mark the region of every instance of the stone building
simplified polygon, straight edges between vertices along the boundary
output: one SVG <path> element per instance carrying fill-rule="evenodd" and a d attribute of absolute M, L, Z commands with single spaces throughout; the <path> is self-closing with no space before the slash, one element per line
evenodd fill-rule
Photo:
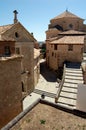
<path fill-rule="evenodd" d="M 86 51 L 86 44 L 85 39 L 86 29 L 86 25 L 83 23 L 84 21 L 85 20 L 73 14 L 67 10 L 66 11 L 54 18 L 50 20 L 50 25 L 49 23 L 48 30 L 46 32 L 46 57 L 47 65 L 51 68 L 55 70 L 56 70 L 60 67 L 62 67 L 65 61 L 76 62 L 81 62 L 83 57 L 83 51 Z"/>
<path fill-rule="evenodd" d="M 6 37 L 11 38 L 15 40 L 15 53 L 19 55 L 23 55 L 23 59 L 21 65 L 21 71 L 22 81 L 21 79 L 22 91 L 26 94 L 27 94 L 31 93 L 34 89 L 34 44 L 37 43 L 36 39 L 34 38 L 32 34 L 28 32 L 20 22 L 18 22 L 17 15 L 18 13 L 15 9 L 14 14 L 14 23 L 12 24 L 1 26 L 0 27 L 0 34 L 2 37 Z"/>
<path fill-rule="evenodd" d="M 37 45 L 37 42 L 33 35 L 28 32 L 20 22 L 18 22 L 17 17 L 17 12 L 15 9 L 14 14 L 14 23 L 12 24 L 1 26 L 0 27 L 0 105 L 0 128 L 10 121 L 22 111 L 22 92 L 26 95 L 30 93 L 34 90 L 34 65 L 35 63 L 35 67 L 37 62 L 37 66 L 36 70 L 38 75 L 38 56 L 39 58 L 38 54 L 35 58 L 35 61 L 37 58 L 37 60 L 34 64 L 34 48 L 35 42 Z M 37 78 L 36 81 L 38 81 Z"/>
<path fill-rule="evenodd" d="M 35 48 L 34 49 L 34 86 L 36 86 L 38 82 L 40 74 L 40 61 L 39 63 L 40 59 L 40 50 Z"/>
<path fill-rule="evenodd" d="M 19 54 L 19 56 L 17 55 L 15 55 L 15 41 L 12 39 L 6 37 L 6 40 L 5 37 L 3 38 L 0 37 L 0 128 L 4 126 L 6 124 L 16 116 L 22 111 L 22 96 L 21 79 L 21 62 L 22 58 Z"/>

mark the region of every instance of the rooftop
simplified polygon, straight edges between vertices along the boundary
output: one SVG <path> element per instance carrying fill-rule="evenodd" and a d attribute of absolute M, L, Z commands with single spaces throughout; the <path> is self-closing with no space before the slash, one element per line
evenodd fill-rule
<path fill-rule="evenodd" d="M 84 44 L 84 36 L 65 36 L 57 40 L 52 41 L 51 44 Z"/>
<path fill-rule="evenodd" d="M 23 117 L 17 122 L 16 122 L 14 126 L 11 126 L 13 127 L 8 129 L 13 130 L 39 130 L 37 129 L 42 130 L 63 130 L 61 129 L 69 130 L 82 129 L 84 130 L 86 127 L 86 119 L 83 118 L 72 114 L 73 113 L 69 113 L 65 111 L 53 107 L 45 104 L 40 103 L 34 107 L 30 112 L 26 112 L 28 113 Z M 3 130 L 5 130 L 4 128 Z"/>
<path fill-rule="evenodd" d="M 69 31 L 65 31 L 58 34 L 60 34 L 64 35 L 65 34 L 69 35 L 73 34 L 73 35 L 77 34 L 78 36 L 78 34 L 83 35 L 84 34 L 85 36 L 86 32 L 77 31 L 73 30 L 67 30 Z"/>
<path fill-rule="evenodd" d="M 75 18 L 82 19 L 83 21 L 83 19 L 72 13 L 67 10 L 65 11 L 59 15 L 55 17 L 52 19 L 50 20 L 53 20 L 61 18 L 69 18 L 67 17 L 71 18 Z"/>
<path fill-rule="evenodd" d="M 1 34 L 10 29 L 14 24 L 8 24 L 10 25 L 6 25 L 0 26 L 0 34 Z"/>

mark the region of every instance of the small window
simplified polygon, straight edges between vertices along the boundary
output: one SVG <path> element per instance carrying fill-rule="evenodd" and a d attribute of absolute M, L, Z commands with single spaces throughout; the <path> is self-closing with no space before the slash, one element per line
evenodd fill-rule
<path fill-rule="evenodd" d="M 57 50 L 57 44 L 54 45 L 54 50 Z"/>
<path fill-rule="evenodd" d="M 10 46 L 5 46 L 4 51 L 5 49 L 5 56 L 10 56 L 11 54 L 10 50 Z"/>
<path fill-rule="evenodd" d="M 15 37 L 18 38 L 19 36 L 19 35 L 16 31 L 15 33 Z"/>
<path fill-rule="evenodd" d="M 54 56 L 54 52 L 52 52 L 52 56 Z"/>
<path fill-rule="evenodd" d="M 20 54 L 20 48 L 16 48 L 16 54 Z"/>
<path fill-rule="evenodd" d="M 21 82 L 22 88 L 22 92 L 24 92 L 24 86 L 23 82 Z"/>
<path fill-rule="evenodd" d="M 68 45 L 68 51 L 73 51 L 73 45 Z"/>
<path fill-rule="evenodd" d="M 73 27 L 73 25 L 71 24 L 69 24 L 70 29 L 74 28 Z"/>

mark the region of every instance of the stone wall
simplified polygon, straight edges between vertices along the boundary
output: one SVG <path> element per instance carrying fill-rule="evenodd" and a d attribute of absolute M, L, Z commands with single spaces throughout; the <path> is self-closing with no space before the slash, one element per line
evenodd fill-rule
<path fill-rule="evenodd" d="M 36 86 L 38 82 L 40 74 L 40 65 L 39 60 L 40 58 L 39 57 L 35 59 L 34 62 L 34 66 L 35 64 L 34 69 L 34 86 Z"/>
<path fill-rule="evenodd" d="M 34 89 L 34 48 L 33 50 L 34 46 L 33 42 L 16 42 L 16 46 L 15 44 L 16 48 L 19 48 L 20 50 L 20 54 L 23 55 L 23 59 L 21 65 L 22 80 L 22 82 L 23 82 L 26 93 L 31 93 Z"/>
<path fill-rule="evenodd" d="M 31 33 L 28 32 L 27 29 L 25 29 L 23 25 L 19 22 L 15 24 L 12 26 L 12 27 L 2 34 L 2 36 L 9 37 L 13 38 L 16 42 L 15 45 L 16 43 L 15 47 L 16 45 L 17 51 L 18 53 L 24 56 L 21 64 L 21 72 L 22 74 L 25 73 L 26 73 L 26 74 L 22 75 L 22 79 L 23 79 L 22 81 L 24 84 L 24 88 L 28 87 L 27 88 L 27 92 L 25 93 L 29 93 L 33 91 L 34 87 L 34 45 L 37 41 L 35 39 L 31 34 Z M 28 77 L 24 75 L 27 75 L 27 73 L 26 71 L 28 71 L 28 75 L 29 73 Z M 27 78 L 28 80 L 25 79 Z"/>
<path fill-rule="evenodd" d="M 63 28 L 64 32 L 66 30 L 74 29 L 72 30 L 84 30 L 84 27 L 83 20 L 76 18 L 68 18 L 70 19 L 66 18 L 60 18 L 62 19 L 57 19 L 51 20 L 51 25 L 50 23 L 51 27 L 57 26 L 55 25 L 59 25 Z M 73 25 L 71 29 L 69 25 L 72 24 Z"/>
<path fill-rule="evenodd" d="M 22 95 L 21 80 L 21 57 L 10 57 L 8 58 L 0 59 L 0 128 L 6 124 L 22 111 L 22 104 L 21 99 L 22 101 Z"/>
<path fill-rule="evenodd" d="M 58 50 L 54 50 L 54 45 L 51 46 L 50 44 L 49 49 L 49 53 L 47 55 L 47 64 L 49 64 L 50 68 L 54 69 L 55 70 L 59 68 L 57 67 L 62 67 L 64 62 L 66 61 L 75 62 L 81 62 L 83 57 L 81 50 L 83 47 L 83 45 L 78 45 L 80 44 L 76 45 L 77 44 L 73 45 L 73 51 L 68 51 L 68 45 L 64 45 L 60 44 L 62 45 L 59 44 L 58 46 Z"/>

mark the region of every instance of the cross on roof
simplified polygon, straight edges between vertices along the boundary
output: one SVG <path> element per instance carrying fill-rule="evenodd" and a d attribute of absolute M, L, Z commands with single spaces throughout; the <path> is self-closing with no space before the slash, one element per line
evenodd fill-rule
<path fill-rule="evenodd" d="M 17 14 L 18 14 L 17 10 L 15 10 L 13 11 L 14 15 L 14 23 L 17 23 L 18 22 L 17 18 Z"/>

